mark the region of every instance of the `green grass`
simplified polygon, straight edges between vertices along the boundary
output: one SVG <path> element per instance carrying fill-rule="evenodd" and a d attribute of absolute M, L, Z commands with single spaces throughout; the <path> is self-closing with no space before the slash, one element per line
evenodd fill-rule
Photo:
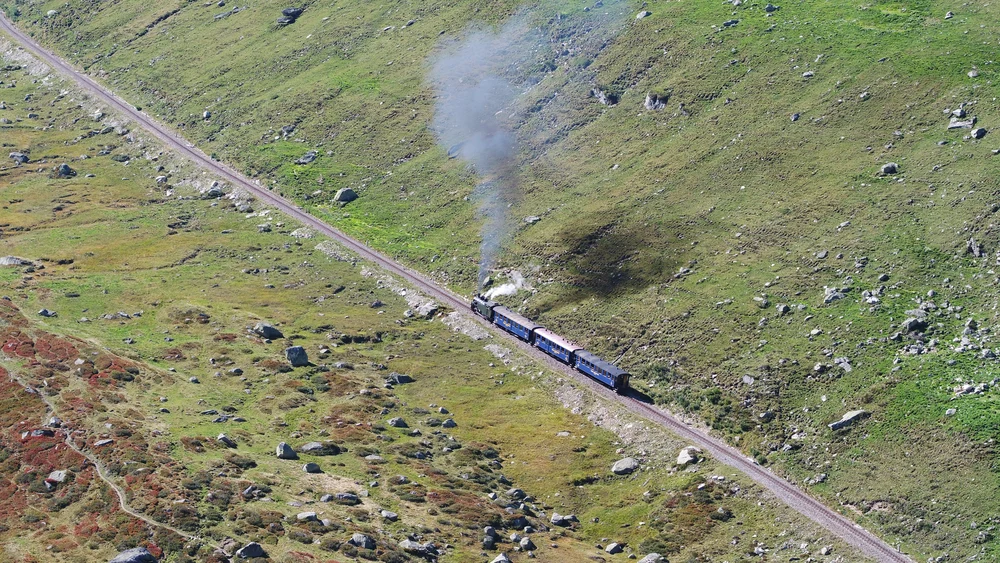
<path fill-rule="evenodd" d="M 26 318 L 20 331 L 35 339 L 68 339 L 82 360 L 131 362 L 138 372 L 132 382 L 105 378 L 101 384 L 75 374 L 76 356 L 38 363 L 5 356 L 3 365 L 45 391 L 85 445 L 110 433 L 116 445 L 95 451 L 125 488 L 133 507 L 217 542 L 227 537 L 261 541 L 278 561 L 296 561 L 293 552 L 355 561 L 345 550 L 336 554 L 290 537 L 308 528 L 293 521 L 298 512 L 315 509 L 339 527 L 310 531 L 315 539 L 344 541 L 354 530 L 373 534 L 387 557 L 400 537 L 416 533 L 450 547 L 442 562 L 480 559 L 481 523 L 512 518 L 502 507 L 487 500 L 486 493 L 520 486 L 536 498 L 537 511 L 579 514 L 581 527 L 535 534 L 540 559 L 571 562 L 599 553 L 593 546 L 611 536 L 641 555 L 644 547 L 661 545 L 678 558 L 708 554 L 734 558 L 742 555 L 730 539 L 748 533 L 775 546 L 784 540 L 780 521 L 793 522 L 802 541 L 817 541 L 823 532 L 786 511 L 740 476 L 727 474 L 728 482 L 751 494 L 713 486 L 712 495 L 695 493 L 708 476 L 728 471 L 709 460 L 692 471 L 674 473 L 669 459 L 683 444 L 652 429 L 642 439 L 664 450 L 647 452 L 649 469 L 631 478 L 612 477 L 609 471 L 621 448 L 632 455 L 649 446 L 627 442 L 555 401 L 552 390 L 563 386 L 553 374 L 522 358 L 506 367 L 479 344 L 436 321 L 406 319 L 406 300 L 363 273 L 364 265 L 333 259 L 315 248 L 323 239 L 295 239 L 289 235 L 298 226 L 279 216 L 245 217 L 227 200 L 201 200 L 189 183 L 203 178 L 188 164 L 166 153 L 155 162 L 136 158 L 127 166 L 97 152 L 109 141 L 119 145 L 114 154 L 139 151 L 133 142 L 105 136 L 76 141 L 85 113 L 72 101 L 52 97 L 61 84 L 34 83 L 24 71 L 11 71 L 18 83 L 6 99 L 21 100 L 30 92 L 36 105 L 48 108 L 49 129 L 24 124 L 3 128 L 5 149 L 26 150 L 40 163 L 0 169 L 0 219 L 5 253 L 37 261 L 40 267 L 0 268 L 0 285 Z M 118 549 L 149 540 L 144 527 L 122 516 L 100 522 L 89 532 L 74 528 L 94 510 L 108 511 L 109 492 L 92 484 L 83 498 L 55 510 L 47 493 L 19 491 L 53 530 L 44 536 L 14 517 L 0 536 L 3 553 L 45 561 L 106 560 Z M 275 459 L 274 445 L 330 439 L 348 450 L 340 455 L 289 461 Z M 280 370 L 286 344 L 304 345 L 315 364 L 352 363 L 354 368 Z M 168 550 L 164 562 L 205 560 L 208 550 L 188 552 L 169 534 L 156 534 L 151 541 Z M 286 338 L 269 344 L 247 336 L 246 329 L 260 319 L 277 324 Z M 356 508 L 314 502 L 325 492 L 368 491 Z M 236 455 L 256 461 L 256 466 L 240 469 L 214 440 L 221 431 L 237 441 Z M 269 486 L 271 502 L 239 500 L 238 493 L 251 483 Z M 418 382 L 388 390 L 381 385 L 390 370 L 411 374 Z M 74 179 L 53 180 L 43 171 L 67 160 L 79 173 Z M 216 423 L 202 411 L 227 407 L 246 420 Z M 385 425 L 391 416 L 401 416 L 424 433 L 418 437 Z M 427 419 L 453 417 L 459 426 L 437 436 Z M 719 522 L 705 515 L 722 505 L 739 517 Z M 400 523 L 383 523 L 376 511 L 383 507 L 400 513 Z M 305 461 L 318 461 L 325 474 L 309 477 L 300 470 Z M 273 516 L 283 526 L 280 534 L 252 523 Z M 381 335 L 373 341 L 344 344 L 340 336 Z M 392 486 L 396 475 L 404 475 L 419 487 Z M 171 188 L 155 185 L 154 177 L 167 171 Z M 416 449 L 434 453 L 427 461 L 406 456 Z M 377 451 L 386 461 L 374 466 L 362 458 Z M 34 314 L 43 307 L 59 313 L 51 319 Z M 431 403 L 449 408 L 449 415 L 435 414 Z M 275 227 L 261 234 L 255 226 L 266 221 Z M 22 431 L 20 419 L 4 435 Z M 120 311 L 141 316 L 105 318 Z M 19 113 L 24 102 L 7 102 Z"/>
<path fill-rule="evenodd" d="M 479 222 L 472 193 L 478 180 L 439 147 L 430 128 L 435 94 L 425 76 L 442 37 L 458 36 L 470 26 L 496 26 L 524 7 L 544 38 L 513 73 L 518 80 L 549 67 L 516 102 L 513 125 L 521 141 L 518 176 L 521 192 L 508 213 L 517 226 L 504 248 L 497 278 L 513 268 L 526 274 L 535 291 L 509 299 L 524 312 L 637 373 L 637 385 L 674 408 L 695 411 L 730 440 L 798 479 L 826 471 L 835 487 L 816 487 L 831 503 L 860 506 L 869 499 L 858 483 L 872 483 L 895 511 L 851 513 L 918 557 L 996 555 L 996 539 L 979 545 L 965 519 L 988 520 L 996 510 L 996 453 L 988 441 L 999 425 L 991 395 L 950 400 L 954 377 L 990 382 L 998 372 L 995 361 L 950 350 L 969 317 L 990 328 L 995 323 L 993 255 L 1000 244 L 994 224 L 998 166 L 995 135 L 997 7 L 918 0 L 853 4 L 833 1 L 784 3 L 769 17 L 757 3 L 650 3 L 651 17 L 634 21 L 639 5 L 608 3 L 617 25 L 594 26 L 602 11 L 583 12 L 584 3 L 391 2 L 378 10 L 351 4 L 311 5 L 294 26 L 275 27 L 279 4 L 268 2 L 216 22 L 220 8 L 187 2 L 165 6 L 131 1 L 95 9 L 85 2 L 6 1 L 0 7 L 19 10 L 18 23 L 128 98 L 222 159 L 263 180 L 328 222 L 460 290 L 472 291 L 478 259 Z M 938 351 L 914 357 L 888 338 L 931 289 L 935 304 L 964 308 L 930 316 Z M 927 474 L 905 472 L 905 443 L 892 439 L 905 430 L 919 439 L 929 465 L 955 462 L 954 474 L 979 476 L 933 493 Z M 964 103 L 990 133 L 981 141 L 963 138 L 967 130 L 948 131 L 945 111 Z M 826 449 L 854 448 L 883 467 L 871 476 L 836 462 Z M 825 426 L 853 407 L 875 413 L 861 428 L 834 435 Z M 848 356 L 855 370 L 815 375 L 812 366 Z M 641 108 L 646 92 L 670 93 L 668 108 L 656 113 Z M 152 241 L 128 261 L 152 265 L 165 249 Z M 621 96 L 618 105 L 605 108 L 588 95 L 598 85 Z M 338 187 L 354 188 L 362 198 L 342 208 L 329 201 Z M 822 286 L 852 287 L 845 300 L 823 305 Z M 987 250 L 985 260 L 966 256 L 964 243 L 973 235 Z M 860 293 L 886 285 L 877 310 L 862 302 Z M 796 430 L 808 435 L 800 450 L 780 452 Z M 879 176 L 880 165 L 893 160 L 903 169 L 897 177 Z M 309 149 L 321 156 L 308 166 L 290 164 Z M 888 522 L 934 521 L 932 532 Z M 204 303 L 237 286 L 222 279 Z M 177 7 L 181 11 L 139 35 L 155 18 Z M 61 243 L 39 238 L 32 243 L 56 253 Z M 805 305 L 778 318 L 775 304 Z M 297 125 L 290 139 L 273 140 L 288 123 Z M 770 305 L 762 310 L 752 298 L 764 294 Z M 520 222 L 530 214 L 543 218 L 535 225 Z M 941 414 L 958 404 L 954 418 Z"/>

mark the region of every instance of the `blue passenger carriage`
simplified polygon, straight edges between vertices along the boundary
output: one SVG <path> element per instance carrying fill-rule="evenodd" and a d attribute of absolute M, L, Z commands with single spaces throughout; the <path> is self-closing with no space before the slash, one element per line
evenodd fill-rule
<path fill-rule="evenodd" d="M 549 355 L 567 364 L 572 364 L 572 358 L 574 353 L 582 348 L 549 330 L 544 328 L 538 328 L 534 330 L 535 336 L 534 345 Z"/>
<path fill-rule="evenodd" d="M 574 366 L 579 371 L 614 389 L 618 393 L 625 393 L 628 389 L 630 374 L 593 354 L 584 350 L 581 350 L 574 353 Z"/>
<path fill-rule="evenodd" d="M 493 321 L 497 326 L 506 331 L 529 343 L 533 343 L 533 332 L 542 326 L 502 306 L 497 306 L 492 309 L 494 316 Z"/>

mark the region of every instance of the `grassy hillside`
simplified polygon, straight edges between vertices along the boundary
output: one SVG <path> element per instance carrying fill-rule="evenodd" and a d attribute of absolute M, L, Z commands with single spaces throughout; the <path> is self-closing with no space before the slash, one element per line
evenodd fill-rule
<path fill-rule="evenodd" d="M 276 25 L 281 4 L 266 1 L 221 18 L 229 4 L 7 0 L 0 5 L 35 36 L 222 159 L 272 184 L 320 217 L 460 289 L 473 289 L 480 229 L 472 193 L 479 180 L 437 145 L 433 132 L 434 90 L 426 77 L 443 39 L 502 24 L 523 9 L 541 36 L 507 73 L 523 88 L 508 120 L 520 141 L 518 186 L 509 215 L 519 227 L 504 246 L 498 279 L 517 269 L 532 289 L 510 298 L 510 304 L 636 372 L 638 385 L 662 402 L 696 413 L 760 461 L 777 467 L 918 557 L 996 557 L 998 501 L 996 390 L 957 394 L 963 385 L 992 384 L 999 372 L 991 337 L 996 318 L 998 174 L 996 52 L 1000 7 L 917 0 L 886 2 L 781 2 L 769 13 L 763 3 L 652 2 L 535 4 L 479 2 L 310 3 L 294 25 Z M 948 129 L 950 112 L 961 109 L 987 131 L 977 140 L 969 128 Z M 872 413 L 856 426 L 835 433 L 826 426 L 854 408 Z M 362 197 L 344 208 L 329 201 L 339 187 L 353 187 Z M 606 107 L 589 93 L 594 87 L 616 95 L 619 103 Z M 667 96 L 662 110 L 644 108 L 647 91 Z M 310 149 L 320 154 L 311 165 L 292 164 Z"/>
<path fill-rule="evenodd" d="M 269 210 L 238 211 L 237 206 L 256 202 L 223 186 L 224 196 L 207 192 L 213 180 L 168 152 L 21 56 L 0 59 L 4 86 L 0 146 L 28 156 L 27 164 L 0 163 L 0 220 L 4 253 L 25 262 L 0 268 L 0 461 L 0 560 L 72 562 L 106 561 L 119 550 L 144 545 L 166 562 L 222 560 L 212 547 L 221 546 L 229 553 L 253 540 L 261 543 L 272 561 L 423 561 L 398 545 L 405 539 L 437 545 L 440 562 L 490 561 L 503 550 L 520 562 L 529 558 L 509 536 L 529 520 L 538 560 L 573 562 L 607 554 L 597 546 L 620 541 L 628 554 L 662 553 L 681 560 L 738 559 L 758 548 L 800 556 L 832 545 L 832 557 L 856 557 L 849 548 L 782 506 L 739 474 L 708 460 L 681 471 L 672 463 L 683 443 L 611 407 L 590 405 L 581 392 L 531 361 L 453 329 L 447 317 L 421 318 L 408 312 L 425 297 L 398 294 L 399 283 Z M 99 462 L 139 512 L 203 539 L 195 542 L 125 515 L 91 463 L 64 445 L 62 431 Z M 625 454 L 640 458 L 643 467 L 631 476 L 614 476 L 609 468 Z M 291 344 L 305 347 L 311 365 L 293 368 L 282 351 Z M 283 334 L 272 341 L 248 331 L 259 321 L 272 322 Z M 298 450 L 298 460 L 277 459 L 274 449 L 282 440 Z M 550 524 L 551 513 L 576 514 L 579 521 L 566 528 Z M 485 525 L 495 526 L 501 539 L 490 549 L 481 544 Z M 355 532 L 370 536 L 372 549 L 347 543 Z M 411 384 L 386 385 L 394 372 L 412 376 Z M 302 451 L 309 441 L 326 445 L 321 454 Z M 66 162 L 76 174 L 61 178 L 54 170 Z M 54 470 L 67 472 L 63 482 L 47 481 Z M 318 463 L 321 473 L 303 472 L 307 462 Z M 599 408 L 602 426 L 587 420 Z M 46 426 L 53 414 L 61 419 L 60 427 Z M 316 520 L 298 519 L 303 512 L 316 512 Z"/>

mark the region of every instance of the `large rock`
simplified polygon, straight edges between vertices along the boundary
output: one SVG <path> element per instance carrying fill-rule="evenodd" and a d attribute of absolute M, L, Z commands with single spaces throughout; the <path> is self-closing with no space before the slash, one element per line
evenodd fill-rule
<path fill-rule="evenodd" d="M 436 550 L 431 542 L 424 544 L 408 539 L 406 539 L 398 543 L 398 546 L 404 551 L 408 553 L 422 556 L 435 553 Z"/>
<path fill-rule="evenodd" d="M 292 448 L 291 446 L 284 442 L 282 442 L 277 445 L 276 450 L 276 454 L 279 459 L 293 460 L 298 459 L 298 456 Z"/>
<path fill-rule="evenodd" d="M 247 559 L 257 557 L 267 557 L 267 554 L 259 543 L 255 542 L 251 542 L 236 552 L 236 556 L 242 559 Z"/>
<path fill-rule="evenodd" d="M 651 553 L 638 560 L 638 563 L 666 563 L 667 560 L 664 557 L 657 553 Z"/>
<path fill-rule="evenodd" d="M 639 468 L 640 464 L 637 460 L 631 457 L 627 457 L 614 463 L 611 469 L 612 472 L 617 475 L 626 475 L 630 474 Z"/>
<path fill-rule="evenodd" d="M 65 163 L 58 166 L 55 170 L 55 175 L 59 178 L 67 178 L 72 177 L 77 175 L 76 171 L 74 170 Z"/>
<path fill-rule="evenodd" d="M 268 323 L 264 322 L 259 322 L 253 327 L 252 331 L 259 336 L 266 339 L 273 340 L 283 338 L 282 332 Z"/>
<path fill-rule="evenodd" d="M 293 367 L 301 367 L 310 365 L 307 353 L 302 346 L 294 346 L 286 348 L 285 353 L 287 359 Z"/>
<path fill-rule="evenodd" d="M 610 554 L 614 555 L 615 554 L 622 553 L 623 549 L 622 545 L 616 542 L 612 542 L 606 546 L 605 551 Z"/>
<path fill-rule="evenodd" d="M 336 193 L 334 197 L 334 201 L 347 203 L 356 200 L 359 196 L 350 188 L 340 188 Z"/>
<path fill-rule="evenodd" d="M 693 463 L 696 463 L 700 460 L 698 455 L 702 450 L 694 446 L 689 446 L 682 449 L 678 455 L 676 462 L 678 466 L 683 467 Z"/>
<path fill-rule="evenodd" d="M 228 448 L 236 448 L 237 446 L 236 442 L 225 434 L 222 433 L 218 435 L 217 440 Z"/>
<path fill-rule="evenodd" d="M 529 537 L 524 537 L 520 539 L 519 545 L 523 551 L 535 551 L 536 547 Z"/>
<path fill-rule="evenodd" d="M 899 165 L 894 162 L 890 162 L 885 164 L 881 168 L 881 174 L 886 175 L 890 175 L 899 173 Z"/>
<path fill-rule="evenodd" d="M 407 428 L 408 425 L 403 418 L 399 417 L 393 417 L 388 422 L 389 426 L 397 428 Z"/>
<path fill-rule="evenodd" d="M 414 380 L 410 375 L 395 372 L 391 372 L 386 378 L 386 383 L 393 385 L 397 385 L 409 383 L 412 383 Z"/>
<path fill-rule="evenodd" d="M 11 152 L 8 157 L 13 160 L 18 164 L 25 164 L 29 162 L 29 158 L 26 154 L 18 152 Z"/>
<path fill-rule="evenodd" d="M 317 159 L 318 153 L 315 151 L 309 151 L 303 156 L 295 161 L 295 164 L 302 165 L 308 164 L 312 162 Z"/>
<path fill-rule="evenodd" d="M 340 447 L 332 442 L 310 442 L 303 445 L 300 449 L 303 453 L 320 456 L 333 455 L 339 454 L 341 451 Z"/>
<path fill-rule="evenodd" d="M 322 471 L 319 465 L 315 463 L 311 462 L 307 463 L 303 466 L 303 471 L 307 473 L 321 473 Z"/>
<path fill-rule="evenodd" d="M 512 563 L 511 559 L 504 553 L 500 553 L 497 557 L 493 559 L 491 563 Z"/>
<path fill-rule="evenodd" d="M 121 552 L 108 562 L 110 563 L 156 563 L 159 561 L 144 547 L 137 547 Z"/>
<path fill-rule="evenodd" d="M 831 430 L 838 430 L 851 425 L 857 421 L 869 416 L 871 414 L 864 410 L 853 410 L 844 414 L 841 420 L 831 423 L 828 425 Z"/>
<path fill-rule="evenodd" d="M 664 95 L 660 95 L 652 92 L 648 92 L 644 102 L 645 109 L 653 111 L 665 109 L 668 96 Z"/>
<path fill-rule="evenodd" d="M 375 549 L 377 543 L 370 537 L 361 533 L 354 533 L 348 542 L 348 543 L 357 547 L 370 550 Z"/>
<path fill-rule="evenodd" d="M 915 332 L 922 332 L 928 328 L 928 323 L 924 320 L 911 317 L 906 319 L 905 319 L 901 325 L 901 330 L 906 333 Z"/>
<path fill-rule="evenodd" d="M 573 522 L 577 521 L 576 515 L 562 515 L 558 513 L 553 512 L 550 521 L 553 525 L 565 527 L 571 526 Z"/>

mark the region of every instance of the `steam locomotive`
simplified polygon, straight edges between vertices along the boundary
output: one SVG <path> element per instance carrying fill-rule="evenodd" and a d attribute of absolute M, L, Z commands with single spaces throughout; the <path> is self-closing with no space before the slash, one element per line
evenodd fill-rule
<path fill-rule="evenodd" d="M 476 314 L 486 319 L 501 329 L 536 347 L 557 360 L 572 367 L 620 394 L 626 393 L 629 385 L 629 373 L 587 351 L 549 330 L 520 315 L 481 296 L 476 295 L 471 302 L 471 310 Z"/>

